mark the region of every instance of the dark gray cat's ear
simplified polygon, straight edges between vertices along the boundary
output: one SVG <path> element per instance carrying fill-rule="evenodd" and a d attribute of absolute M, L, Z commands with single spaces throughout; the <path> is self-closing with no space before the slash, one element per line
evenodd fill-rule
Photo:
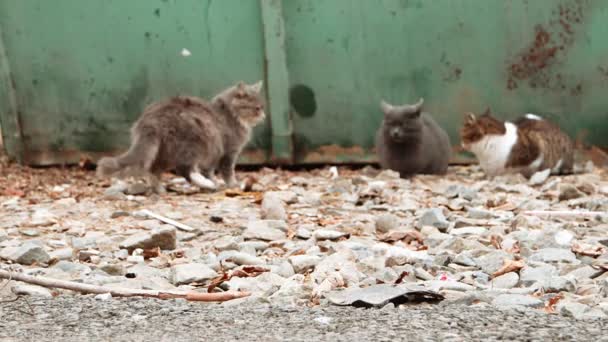
<path fill-rule="evenodd" d="M 263 81 L 261 80 L 256 83 L 250 86 L 249 87 L 250 90 L 258 94 L 262 91 L 263 85 Z"/>
<path fill-rule="evenodd" d="M 424 103 L 424 98 L 420 98 L 416 104 L 412 105 L 412 108 L 414 112 L 421 112 L 422 108 L 422 106 Z"/>
<path fill-rule="evenodd" d="M 384 113 L 384 114 L 388 114 L 393 111 L 393 109 L 394 107 L 386 102 L 387 101 L 381 100 L 380 104 L 381 108 Z"/>

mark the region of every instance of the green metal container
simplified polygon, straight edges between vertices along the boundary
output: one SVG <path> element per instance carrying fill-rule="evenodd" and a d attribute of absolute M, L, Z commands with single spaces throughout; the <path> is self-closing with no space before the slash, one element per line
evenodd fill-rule
<path fill-rule="evenodd" d="M 75 162 L 85 154 L 92 157 L 121 151 L 129 145 L 129 128 L 146 104 L 169 95 L 186 94 L 208 97 L 239 80 L 250 82 L 265 79 L 269 119 L 257 131 L 241 159 L 241 163 L 301 163 L 374 161 L 373 138 L 382 117 L 378 102 L 383 98 L 392 103 L 413 102 L 424 96 L 426 108 L 448 132 L 455 147 L 459 144 L 458 132 L 464 111 L 481 111 L 489 106 L 499 117 L 507 119 L 532 111 L 556 121 L 573 137 L 584 132 L 586 142 L 608 147 L 608 2 L 603 0 L 565 0 L 543 1 L 515 0 L 215 0 L 0 0 L 0 120 L 5 147 L 10 155 L 25 164 L 40 165 Z M 192 53 L 188 58 L 180 54 L 184 47 Z"/>

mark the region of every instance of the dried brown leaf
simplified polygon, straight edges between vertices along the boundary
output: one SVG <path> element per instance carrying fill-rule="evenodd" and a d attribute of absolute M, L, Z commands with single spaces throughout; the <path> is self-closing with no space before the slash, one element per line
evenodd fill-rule
<path fill-rule="evenodd" d="M 502 267 L 491 275 L 491 278 L 495 278 L 501 275 L 511 272 L 518 271 L 524 267 L 525 265 L 523 261 L 519 260 L 511 260 L 505 259 Z"/>
<path fill-rule="evenodd" d="M 602 246 L 592 246 L 587 244 L 581 245 L 582 244 L 573 243 L 571 247 L 571 251 L 576 254 L 596 258 L 602 255 L 606 252 L 605 248 Z"/>
<path fill-rule="evenodd" d="M 563 294 L 561 293 L 549 299 L 549 301 L 548 301 L 543 309 L 546 313 L 555 313 L 555 307 L 560 300 L 564 298 Z"/>
<path fill-rule="evenodd" d="M 502 237 L 498 235 L 491 235 L 490 240 L 491 245 L 495 248 L 499 250 L 502 249 L 502 244 L 501 246 L 502 238 Z"/>

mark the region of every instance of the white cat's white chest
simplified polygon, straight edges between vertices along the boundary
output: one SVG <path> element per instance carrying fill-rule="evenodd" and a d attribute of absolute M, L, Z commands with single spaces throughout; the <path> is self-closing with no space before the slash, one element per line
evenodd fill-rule
<path fill-rule="evenodd" d="M 496 175 L 505 171 L 508 160 L 513 147 L 517 142 L 517 127 L 512 123 L 507 122 L 505 124 L 505 133 L 501 135 L 487 135 L 480 140 L 470 145 L 470 151 L 475 154 L 484 172 L 490 175 Z"/>

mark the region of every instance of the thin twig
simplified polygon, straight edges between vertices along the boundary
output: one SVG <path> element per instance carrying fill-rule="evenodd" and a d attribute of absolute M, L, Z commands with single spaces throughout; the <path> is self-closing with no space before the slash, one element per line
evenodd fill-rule
<path fill-rule="evenodd" d="M 187 225 L 176 221 L 158 214 L 152 212 L 146 209 L 139 211 L 144 214 L 154 218 L 158 220 L 174 226 L 179 229 L 184 231 L 191 232 L 195 230 L 196 229 Z"/>
<path fill-rule="evenodd" d="M 593 218 L 595 217 L 599 217 L 606 214 L 606 212 L 594 211 L 585 211 L 563 210 L 556 211 L 544 210 L 532 210 L 528 211 L 524 211 L 520 213 L 524 215 L 537 216 L 550 216 L 566 218 L 589 217 Z"/>
<path fill-rule="evenodd" d="M 143 297 L 149 297 L 162 299 L 183 298 L 192 301 L 204 301 L 208 302 L 225 301 L 249 296 L 250 292 L 235 292 L 207 293 L 176 291 L 168 291 L 146 290 L 123 288 L 116 288 L 86 284 L 43 277 L 37 277 L 0 270 L 0 279 L 12 279 L 49 288 L 62 288 L 83 293 L 98 294 L 110 293 L 114 297 L 132 297 L 136 296 Z"/>

